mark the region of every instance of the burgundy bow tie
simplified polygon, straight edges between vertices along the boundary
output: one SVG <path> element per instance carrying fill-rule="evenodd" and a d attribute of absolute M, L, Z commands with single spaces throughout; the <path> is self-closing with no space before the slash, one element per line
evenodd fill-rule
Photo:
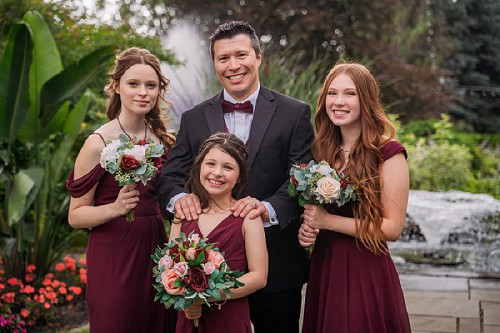
<path fill-rule="evenodd" d="M 231 113 L 235 111 L 241 111 L 249 114 L 253 113 L 253 106 L 251 102 L 247 101 L 243 103 L 232 103 L 226 100 L 222 100 L 222 105 L 223 113 Z"/>

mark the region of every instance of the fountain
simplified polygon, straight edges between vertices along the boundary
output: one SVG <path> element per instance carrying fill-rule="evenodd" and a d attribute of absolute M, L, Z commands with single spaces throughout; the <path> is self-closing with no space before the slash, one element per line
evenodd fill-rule
<path fill-rule="evenodd" d="M 205 99 L 212 93 L 215 77 L 213 70 L 213 65 L 209 55 L 209 42 L 201 35 L 190 19 L 184 19 L 177 22 L 170 30 L 163 40 L 165 47 L 170 50 L 174 51 L 176 58 L 183 63 L 174 67 L 166 64 L 162 64 L 162 70 L 166 77 L 170 79 L 169 91 L 165 98 L 173 104 L 169 113 L 171 131 L 177 131 L 179 126 L 180 118 L 183 112 L 191 108 Z"/>
<path fill-rule="evenodd" d="M 399 241 L 390 245 L 392 254 L 399 267 L 416 270 L 423 265 L 432 265 L 433 269 L 446 267 L 451 265 L 456 270 L 494 276 L 500 276 L 500 201 L 486 194 L 475 194 L 457 191 L 441 192 L 418 191 L 412 190 L 410 194 L 407 215 L 406 227 Z"/>

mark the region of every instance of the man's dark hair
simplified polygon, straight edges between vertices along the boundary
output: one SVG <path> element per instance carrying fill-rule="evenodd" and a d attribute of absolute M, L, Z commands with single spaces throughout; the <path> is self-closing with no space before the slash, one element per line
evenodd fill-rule
<path fill-rule="evenodd" d="M 238 35 L 242 34 L 246 35 L 250 38 L 251 42 L 256 54 L 256 56 L 260 54 L 261 50 L 259 40 L 252 26 L 246 22 L 240 21 L 230 21 L 220 25 L 213 33 L 210 37 L 210 50 L 213 61 L 214 59 L 214 45 L 217 40 L 226 39 L 230 39 Z"/>

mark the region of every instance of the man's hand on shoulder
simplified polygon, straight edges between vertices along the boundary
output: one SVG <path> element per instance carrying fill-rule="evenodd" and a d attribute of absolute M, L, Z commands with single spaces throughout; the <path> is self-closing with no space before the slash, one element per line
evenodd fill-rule
<path fill-rule="evenodd" d="M 248 196 L 239 200 L 230 207 L 232 211 L 234 216 L 246 217 L 248 215 L 250 219 L 254 219 L 261 215 L 262 221 L 269 221 L 269 213 L 266 207 L 258 199 Z"/>
<path fill-rule="evenodd" d="M 174 214 L 175 218 L 182 220 L 184 219 L 190 221 L 197 219 L 202 212 L 200 201 L 198 197 L 195 194 L 191 193 L 181 197 L 181 198 L 177 199 L 174 205 Z"/>

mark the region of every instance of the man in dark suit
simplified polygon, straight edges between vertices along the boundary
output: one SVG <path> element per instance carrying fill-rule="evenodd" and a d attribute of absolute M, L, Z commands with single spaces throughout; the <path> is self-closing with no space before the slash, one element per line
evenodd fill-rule
<path fill-rule="evenodd" d="M 181 219 L 195 220 L 202 211 L 198 198 L 184 187 L 193 163 L 194 158 L 205 139 L 217 132 L 226 131 L 236 135 L 246 143 L 249 151 L 249 196 L 238 200 L 231 208 L 234 215 L 255 217 L 261 215 L 264 224 L 269 257 L 269 270 L 267 286 L 262 290 L 249 296 L 251 317 L 256 333 L 291 333 L 298 332 L 302 286 L 306 279 L 306 254 L 298 242 L 299 219 L 302 211 L 296 200 L 289 197 L 287 191 L 290 164 L 305 163 L 312 159 L 310 148 L 314 135 L 310 120 L 310 108 L 307 104 L 269 89 L 260 84 L 258 72 L 262 57 L 259 41 L 254 30 L 249 24 L 239 21 L 233 21 L 220 25 L 211 36 L 211 53 L 217 78 L 224 88 L 222 92 L 196 106 L 182 115 L 180 127 L 176 142 L 164 167 L 158 185 L 161 205 Z"/>

